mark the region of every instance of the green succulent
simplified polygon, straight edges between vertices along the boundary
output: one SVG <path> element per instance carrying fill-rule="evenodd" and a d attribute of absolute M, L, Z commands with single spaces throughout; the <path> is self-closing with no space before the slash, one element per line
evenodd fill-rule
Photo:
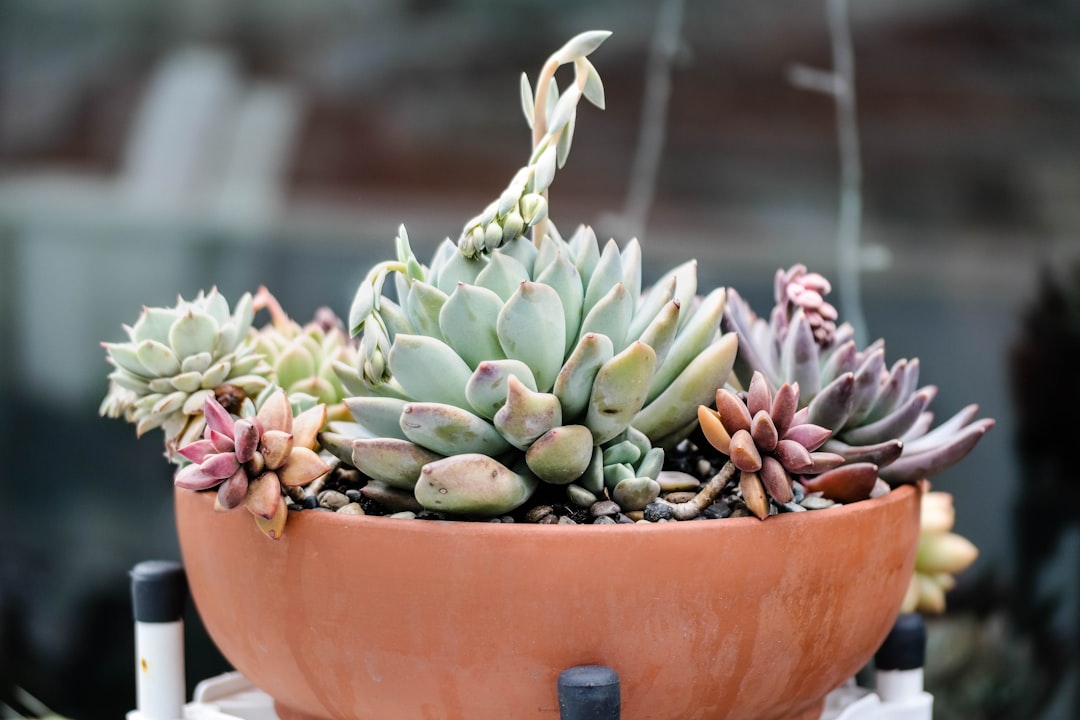
<path fill-rule="evenodd" d="M 801 407 L 808 407 L 808 421 L 834 432 L 820 449 L 840 455 L 849 463 L 869 463 L 878 466 L 879 477 L 893 485 L 917 482 L 940 472 L 962 459 L 994 423 L 993 419 L 975 419 L 979 408 L 971 404 L 937 427 L 932 429 L 934 415 L 927 409 L 937 390 L 934 386 L 919 387 L 919 361 L 902 359 L 886 367 L 884 343 L 881 339 L 858 351 L 850 324 L 836 325 L 837 311 L 823 299 L 830 289 L 827 281 L 798 264 L 787 271 L 778 270 L 775 281 L 775 306 L 768 321 L 757 316 L 735 290 L 730 290 L 723 320 L 723 329 L 738 334 L 739 348 L 734 375 L 746 387 L 754 372 L 760 372 L 773 389 L 785 383 L 799 384 Z"/>
<path fill-rule="evenodd" d="M 690 261 L 668 272 L 651 288 L 643 291 L 639 242 L 599 244 L 591 229 L 582 226 L 566 241 L 549 221 L 533 223 L 534 242 L 522 235 L 528 224 L 513 219 L 528 199 L 545 191 L 568 150 L 577 100 L 583 96 L 602 106 L 602 86 L 587 56 L 608 34 L 588 32 L 570 41 L 546 63 L 534 97 L 526 91 L 526 114 L 534 131 L 534 154 L 503 195 L 479 218 L 468 222 L 457 245 L 446 239 L 426 267 L 413 255 L 404 227 L 398 232 L 396 260 L 376 265 L 357 291 L 350 313 L 350 330 L 361 336 L 359 368 L 334 364 L 346 389 L 356 396 L 345 401 L 356 422 L 332 424 L 322 444 L 381 484 L 412 494 L 426 508 L 453 513 L 496 516 L 524 504 L 540 483 L 565 487 L 570 500 L 582 506 L 608 494 L 625 509 L 640 509 L 658 496 L 664 447 L 677 443 L 697 426 L 696 409 L 728 378 L 736 351 L 735 335 L 720 337 L 719 324 L 727 296 L 721 288 L 698 300 L 696 263 Z M 555 69 L 573 62 L 577 82 L 560 98 L 553 79 Z M 381 294 L 389 274 L 395 273 L 397 303 Z"/>
<path fill-rule="evenodd" d="M 264 308 L 270 313 L 271 323 L 259 329 L 254 336 L 254 351 L 263 356 L 272 369 L 271 377 L 275 384 L 285 390 L 292 404 L 302 409 L 321 403 L 327 405 L 327 418 L 340 420 L 349 418 L 343 403 L 346 392 L 332 365 L 337 361 L 354 367 L 358 361 L 357 350 L 341 320 L 329 308 L 321 308 L 312 321 L 302 326 L 288 317 L 275 297 L 264 287 L 260 287 L 254 298 L 256 310 Z"/>
<path fill-rule="evenodd" d="M 138 436 L 159 426 L 164 432 L 168 458 L 178 463 L 183 461 L 175 454 L 179 446 L 189 444 L 202 436 L 205 425 L 203 411 L 204 401 L 220 392 L 239 390 L 242 395 L 254 396 L 267 386 L 270 369 L 255 352 L 248 336 L 254 314 L 251 294 L 245 294 L 231 312 L 227 302 L 214 288 L 190 301 L 179 298 L 176 306 L 169 308 L 145 308 L 133 326 L 123 326 L 129 339 L 120 343 L 104 343 L 108 361 L 115 369 L 109 374 L 110 388 L 100 407 L 101 414 L 113 417 L 122 417 L 135 424 Z"/>

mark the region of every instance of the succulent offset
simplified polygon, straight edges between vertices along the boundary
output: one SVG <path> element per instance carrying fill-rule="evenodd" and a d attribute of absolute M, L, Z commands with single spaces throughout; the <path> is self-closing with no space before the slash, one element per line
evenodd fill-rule
<path fill-rule="evenodd" d="M 326 417 L 326 405 L 318 404 L 295 417 L 285 392 L 275 388 L 265 397 L 257 411 L 249 398 L 244 403 L 240 417 L 233 417 L 212 397 L 206 397 L 204 407 L 205 429 L 203 438 L 179 448 L 178 453 L 191 463 L 176 472 L 175 485 L 190 490 L 206 490 L 217 487 L 216 508 L 229 511 L 242 505 L 254 515 L 259 529 L 273 539 L 281 538 L 287 517 L 287 507 L 282 488 L 304 486 L 332 469 L 313 450 Z"/>
<path fill-rule="evenodd" d="M 798 264 L 787 271 L 777 271 L 775 283 L 776 304 L 769 321 L 758 317 L 736 291 L 730 290 L 723 320 L 724 329 L 739 335 L 739 351 L 734 372 L 740 383 L 747 383 L 754 372 L 760 372 L 772 387 L 797 382 L 801 396 L 800 405 L 808 408 L 808 421 L 834 431 L 822 449 L 842 456 L 849 463 L 871 463 L 879 467 L 879 477 L 893 485 L 915 482 L 938 473 L 962 459 L 994 423 L 991 419 L 976 419 L 977 405 L 970 405 L 934 429 L 934 415 L 927 409 L 937 390 L 934 386 L 919 387 L 919 360 L 900 360 L 886 368 L 884 342 L 880 340 L 858 351 L 850 324 L 835 326 L 836 312 L 823 298 L 829 291 L 828 282 Z"/>
<path fill-rule="evenodd" d="M 204 401 L 226 385 L 253 397 L 267 386 L 269 368 L 255 352 L 247 336 L 254 317 L 252 297 L 245 293 L 231 313 L 227 301 L 213 289 L 189 302 L 180 298 L 173 308 L 145 308 L 133 326 L 123 326 L 130 340 L 120 343 L 103 343 L 114 370 L 109 374 L 110 388 L 101 406 L 101 413 L 113 417 L 122 417 L 135 424 L 138 435 L 158 427 L 163 428 L 168 458 L 178 462 L 175 449 L 200 437 L 205 427 L 202 414 Z"/>
<path fill-rule="evenodd" d="M 260 287 L 254 298 L 255 310 L 266 308 L 271 315 L 271 323 L 259 329 L 254 336 L 254 350 L 269 363 L 274 384 L 285 390 L 293 406 L 306 408 L 322 402 L 327 406 L 327 416 L 332 419 L 346 419 L 349 415 L 343 404 L 346 392 L 332 366 L 336 361 L 355 366 L 357 359 L 357 351 L 342 322 L 329 308 L 320 308 L 313 320 L 302 326 L 289 318 L 275 297 L 264 287 Z"/>
<path fill-rule="evenodd" d="M 955 586 L 955 574 L 969 567 L 978 556 L 978 549 L 968 540 L 952 531 L 955 520 L 952 494 L 938 491 L 928 491 L 923 494 L 921 504 L 921 527 L 915 570 L 902 607 L 903 612 L 925 612 L 940 613 L 945 611 L 945 593 Z"/>

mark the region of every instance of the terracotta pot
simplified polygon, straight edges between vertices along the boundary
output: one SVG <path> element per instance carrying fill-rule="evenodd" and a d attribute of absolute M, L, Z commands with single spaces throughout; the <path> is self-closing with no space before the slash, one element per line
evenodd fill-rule
<path fill-rule="evenodd" d="M 213 493 L 175 493 L 181 548 L 196 606 L 214 642 L 239 671 L 276 699 L 281 717 L 369 720 L 487 720 L 558 718 L 556 682 L 560 670 L 579 664 L 608 664 L 620 672 L 624 720 L 818 718 L 825 695 L 859 670 L 875 651 L 895 620 L 913 568 L 919 519 L 919 492 L 907 486 L 881 498 L 835 509 L 778 516 L 762 522 L 752 518 L 648 525 L 574 526 L 414 521 L 312 512 L 291 513 L 284 538 L 276 542 L 263 537 L 246 511 L 213 512 Z"/>

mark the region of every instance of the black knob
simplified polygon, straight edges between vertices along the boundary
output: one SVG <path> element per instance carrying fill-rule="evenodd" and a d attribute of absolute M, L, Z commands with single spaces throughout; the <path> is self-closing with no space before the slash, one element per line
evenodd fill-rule
<path fill-rule="evenodd" d="M 139 563 L 130 572 L 134 619 L 139 622 L 158 623 L 168 623 L 180 620 L 183 615 L 187 590 L 186 577 L 182 565 L 176 561 L 153 560 Z"/>
<path fill-rule="evenodd" d="M 588 665 L 569 668 L 561 673 L 558 680 L 560 720 L 619 720 L 621 713 L 621 701 L 620 682 L 618 673 L 610 667 L 598 665 Z"/>

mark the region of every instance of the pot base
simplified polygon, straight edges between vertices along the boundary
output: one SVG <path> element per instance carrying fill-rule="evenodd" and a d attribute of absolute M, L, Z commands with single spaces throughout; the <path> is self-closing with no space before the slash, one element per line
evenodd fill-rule
<path fill-rule="evenodd" d="M 317 717 L 293 710 L 275 701 L 274 706 L 275 712 L 279 720 L 326 720 Z M 824 699 L 810 708 L 800 713 L 782 718 L 777 718 L 774 720 L 820 720 L 824 709 Z M 456 720 L 452 718 L 448 720 Z"/>

